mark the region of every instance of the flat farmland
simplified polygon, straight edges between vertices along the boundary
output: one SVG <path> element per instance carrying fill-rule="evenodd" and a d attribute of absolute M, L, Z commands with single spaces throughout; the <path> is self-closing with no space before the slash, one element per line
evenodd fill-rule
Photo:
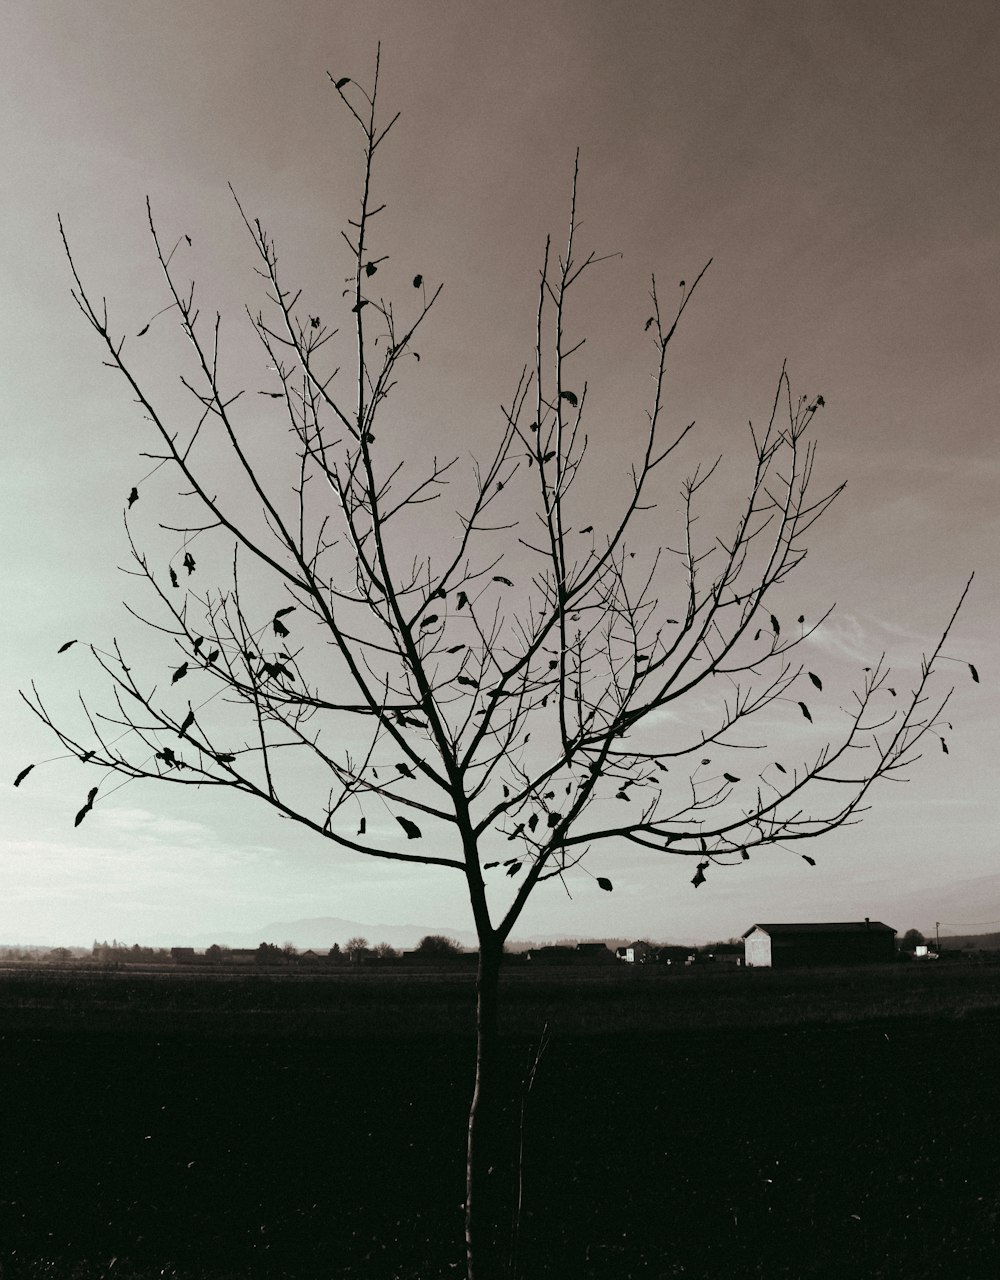
<path fill-rule="evenodd" d="M 519 1271 L 522 1276 L 614 1280 L 642 1277 L 908 1276 L 936 1271 L 973 1280 L 996 1276 L 1000 1191 L 1000 969 L 945 964 L 789 974 L 731 971 L 544 971 L 512 966 L 505 983 L 505 1071 L 513 1133 L 524 1123 Z M 313 973 L 83 971 L 67 969 L 12 969 L 0 975 L 0 1264 L 8 1277 L 257 1277 L 435 1280 L 460 1274 L 464 1118 L 471 1078 L 473 978 L 468 971 Z M 550 1036 L 530 1091 L 524 1083 L 543 1026 Z"/>
<path fill-rule="evenodd" d="M 370 1036 L 412 1037 L 469 1034 L 474 1010 L 474 967 L 461 963 L 415 968 L 399 965 L 317 967 L 137 966 L 102 967 L 14 965 L 0 969 L 0 1029 L 9 1034 L 133 1031 L 137 1034 L 323 1038 Z M 514 959 L 502 976 L 501 1015 L 504 1032 L 515 1037 L 537 1037 L 546 1023 L 556 1034 L 598 1034 L 846 1023 L 907 1016 L 957 1018 L 1000 1013 L 1000 964 L 920 963 L 779 972 L 709 964 L 693 967 L 596 965 L 536 966 Z"/>

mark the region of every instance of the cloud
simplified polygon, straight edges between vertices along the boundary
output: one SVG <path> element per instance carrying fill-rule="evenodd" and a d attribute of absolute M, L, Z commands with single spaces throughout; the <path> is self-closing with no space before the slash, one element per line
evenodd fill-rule
<path fill-rule="evenodd" d="M 169 817 L 141 808 L 109 808 L 95 810 L 95 827 L 99 818 L 101 830 L 125 833 L 146 843 L 174 842 L 187 845 L 211 841 L 216 838 L 210 828 L 202 823 L 180 818 Z"/>
<path fill-rule="evenodd" d="M 872 628 L 866 625 L 855 615 L 838 613 L 828 619 L 804 641 L 804 645 L 855 662 L 870 664 L 873 658 L 873 650 L 876 657 L 880 649 L 872 633 Z"/>

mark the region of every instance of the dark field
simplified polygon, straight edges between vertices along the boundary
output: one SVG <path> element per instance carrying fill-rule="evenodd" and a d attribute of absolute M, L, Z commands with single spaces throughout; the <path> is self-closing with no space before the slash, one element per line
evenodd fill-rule
<path fill-rule="evenodd" d="M 788 975 L 746 972 L 510 973 L 507 1073 L 517 1114 L 530 1046 L 547 1020 L 552 1037 L 527 1100 L 520 1260 L 523 1277 L 626 1280 L 630 1277 L 921 1277 L 988 1280 L 1000 1275 L 1000 969 L 938 965 Z M 4 1277 L 274 1277 L 432 1280 L 461 1274 L 462 1142 L 471 1071 L 471 974 L 375 972 L 345 976 L 95 973 L 18 969 L 0 976 L 0 1273 Z"/>

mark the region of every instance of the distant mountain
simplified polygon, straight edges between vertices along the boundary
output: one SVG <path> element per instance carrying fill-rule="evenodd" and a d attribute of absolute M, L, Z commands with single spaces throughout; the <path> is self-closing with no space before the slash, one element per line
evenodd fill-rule
<path fill-rule="evenodd" d="M 995 928 L 995 922 L 1000 922 L 1000 873 L 995 872 L 988 875 L 957 879 L 934 888 L 922 888 L 897 895 L 895 918 L 886 920 L 904 931 L 912 925 L 929 937 L 934 936 L 934 920 L 940 921 L 940 931 L 943 943 L 945 936 L 973 936 Z"/>
<path fill-rule="evenodd" d="M 1000 951 L 1000 932 L 972 935 L 941 935 L 940 940 L 942 950 L 951 951 L 967 949 Z M 934 943 L 934 931 L 927 935 L 928 942 Z"/>

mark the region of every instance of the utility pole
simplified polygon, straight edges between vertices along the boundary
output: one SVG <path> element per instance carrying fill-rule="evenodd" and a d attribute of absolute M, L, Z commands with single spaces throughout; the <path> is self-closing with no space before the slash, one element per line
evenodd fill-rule
<path fill-rule="evenodd" d="M 936 943 L 936 949 L 939 955 L 940 953 L 940 941 L 939 932 L 940 922 L 936 921 L 935 923 Z"/>

